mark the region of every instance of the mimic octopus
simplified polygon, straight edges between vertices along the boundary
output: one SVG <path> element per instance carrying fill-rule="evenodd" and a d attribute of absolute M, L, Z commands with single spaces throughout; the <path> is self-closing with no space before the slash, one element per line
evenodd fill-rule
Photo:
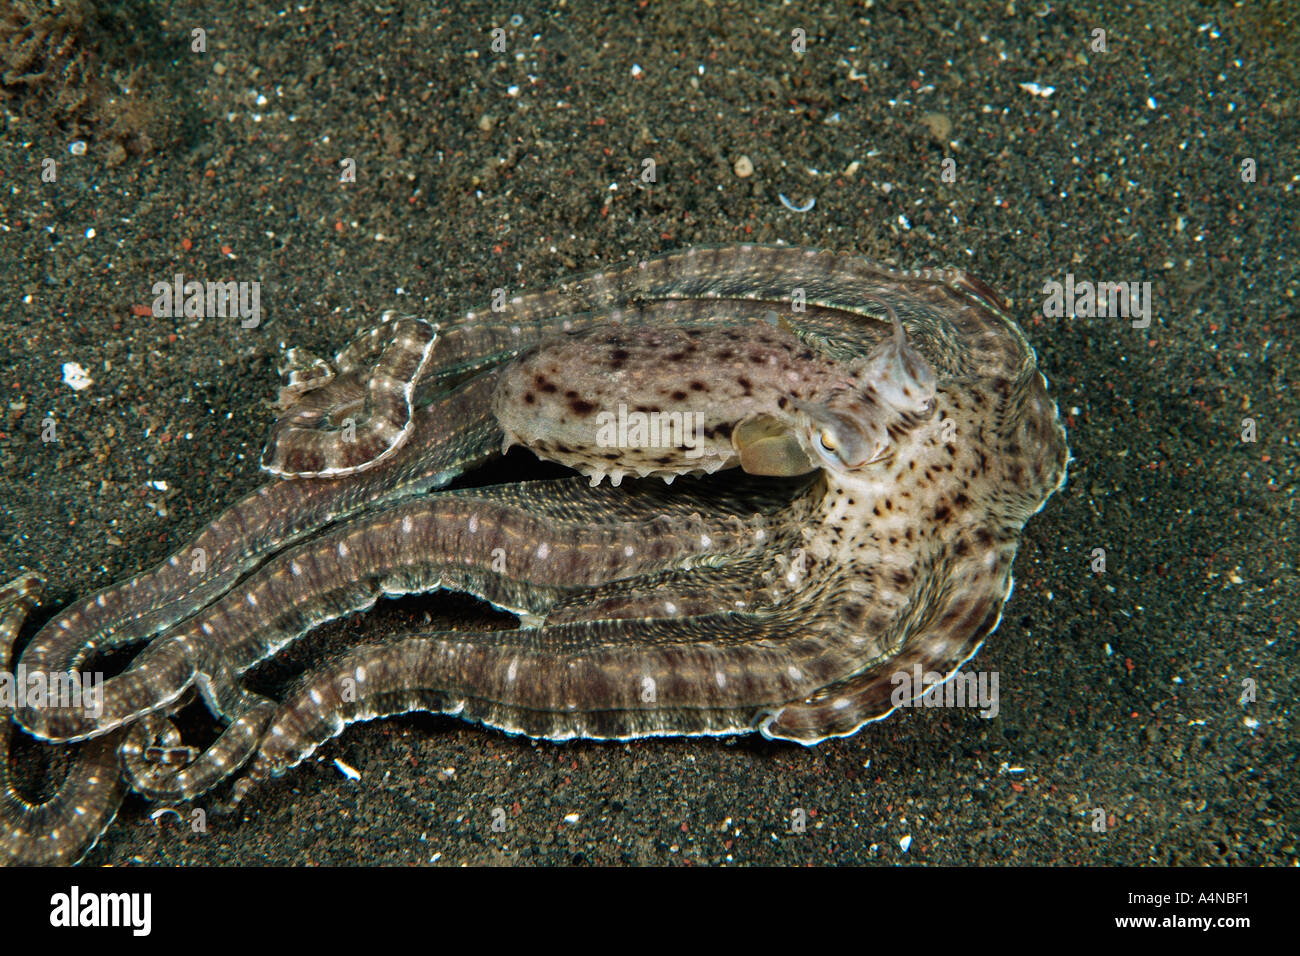
<path fill-rule="evenodd" d="M 76 862 L 97 841 L 129 789 L 159 802 L 191 801 L 225 782 L 234 801 L 251 785 L 289 770 L 353 722 L 416 710 L 451 714 L 511 733 L 552 740 L 750 733 L 807 744 L 852 733 L 893 711 L 891 675 L 914 667 L 951 676 L 996 627 L 1012 586 L 1011 567 L 1022 525 L 1066 479 L 1066 437 L 1031 348 L 995 293 L 960 270 L 900 271 L 859 258 L 797 248 L 744 245 L 686 250 L 569 281 L 442 324 L 390 315 L 328 362 L 292 351 L 262 467 L 275 478 L 232 506 L 163 564 L 61 610 L 31 638 L 19 661 L 29 674 L 85 671 L 106 653 L 140 645 L 124 670 L 104 681 L 99 708 L 17 705 L 0 726 L 0 862 Z M 321 664 L 277 701 L 251 692 L 242 675 L 325 621 L 370 608 L 379 598 L 444 589 L 469 593 L 518 616 L 518 626 L 495 631 L 422 631 Z M 67 776 L 38 804 L 18 792 L 9 761 L 10 721 L 69 753 Z M 517 443 L 582 475 L 474 485 L 474 472 Z M 22 620 L 39 598 L 40 578 L 26 573 L 0 589 L 0 664 L 7 668 Z M 171 718 L 198 694 L 222 730 L 206 748 L 187 747 Z M 658 415 L 667 427 L 655 442 L 643 426 Z M 634 427 L 609 431 L 617 414 Z"/>

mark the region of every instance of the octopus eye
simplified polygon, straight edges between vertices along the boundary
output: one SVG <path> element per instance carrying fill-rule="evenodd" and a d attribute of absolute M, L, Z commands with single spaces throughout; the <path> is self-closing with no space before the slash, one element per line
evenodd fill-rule
<path fill-rule="evenodd" d="M 820 428 L 813 433 L 814 450 L 826 466 L 839 470 L 847 468 L 840 440 L 836 433 L 828 428 Z"/>
<path fill-rule="evenodd" d="M 824 467 L 842 472 L 852 469 L 869 456 L 863 429 L 869 430 L 870 422 L 859 422 L 855 416 L 823 404 L 813 405 L 797 403 L 795 408 L 806 417 L 797 440 L 802 446 L 808 458 Z"/>

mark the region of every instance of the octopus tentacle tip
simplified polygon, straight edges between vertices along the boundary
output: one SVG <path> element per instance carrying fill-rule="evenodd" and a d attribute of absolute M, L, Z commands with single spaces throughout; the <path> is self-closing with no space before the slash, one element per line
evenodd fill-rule
<path fill-rule="evenodd" d="M 416 318 L 396 318 L 360 336 L 336 356 L 337 375 L 318 359 L 313 363 L 311 381 L 297 382 L 281 390 L 282 415 L 274 424 L 262 457 L 261 469 L 282 478 L 333 478 L 361 472 L 381 464 L 402 448 L 413 430 L 413 391 L 427 364 L 437 338 L 437 326 Z M 365 375 L 359 367 L 371 357 L 375 360 Z"/>

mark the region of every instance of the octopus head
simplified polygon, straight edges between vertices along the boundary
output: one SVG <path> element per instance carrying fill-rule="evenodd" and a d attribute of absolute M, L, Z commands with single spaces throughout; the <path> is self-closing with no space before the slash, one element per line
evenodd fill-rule
<path fill-rule="evenodd" d="M 893 435 L 929 417 L 933 413 L 937 380 L 934 369 L 923 355 L 907 342 L 905 331 L 896 313 L 887 303 L 883 303 L 890 316 L 894 332 L 851 368 L 851 384 L 840 386 L 821 401 L 794 403 L 800 419 L 799 442 L 812 460 L 836 471 L 853 471 L 887 458 L 892 451 Z"/>
<path fill-rule="evenodd" d="M 889 436 L 884 417 L 873 413 L 873 406 L 847 390 L 842 390 L 827 403 L 793 401 L 794 420 L 758 414 L 741 422 L 732 431 L 732 442 L 743 470 L 751 474 L 794 477 L 823 467 L 844 473 L 886 457 L 890 449 Z"/>
<path fill-rule="evenodd" d="M 888 430 L 872 403 L 855 401 L 852 393 L 846 393 L 823 404 L 796 403 L 801 423 L 798 433 L 800 443 L 811 460 L 835 471 L 849 471 L 866 466 L 887 456 L 890 446 Z"/>
<path fill-rule="evenodd" d="M 896 441 L 934 412 L 937 378 L 928 360 L 907 342 L 905 331 L 893 307 L 878 299 L 890 315 L 893 333 L 811 396 L 790 400 L 794 415 L 757 414 L 738 423 L 731 435 L 742 469 L 751 474 L 792 476 L 823 468 L 842 473 L 854 471 L 891 457 Z"/>

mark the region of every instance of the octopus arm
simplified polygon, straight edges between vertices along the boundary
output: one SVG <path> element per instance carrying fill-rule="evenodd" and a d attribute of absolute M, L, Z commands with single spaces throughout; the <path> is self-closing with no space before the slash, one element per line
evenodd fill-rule
<path fill-rule="evenodd" d="M 0 865 L 50 865 L 75 863 L 86 855 L 115 817 L 125 792 L 117 762 L 118 734 L 75 747 L 69 756 L 67 774 L 47 798 L 35 803 L 21 793 L 10 768 L 11 737 L 14 733 L 9 708 L 0 708 Z M 38 601 L 42 583 L 36 575 L 23 575 L 0 588 L 0 671 L 10 670 L 13 644 L 23 620 Z"/>
<path fill-rule="evenodd" d="M 776 489 L 763 495 L 715 493 L 703 518 L 698 507 L 655 487 L 632 495 L 586 489 L 578 479 L 438 493 L 368 512 L 277 555 L 215 603 L 149 645 L 125 671 L 103 683 L 101 709 L 93 715 L 81 710 L 39 710 L 48 731 L 65 740 L 87 739 L 135 723 L 122 754 L 135 789 L 156 799 L 191 799 L 214 785 L 245 762 L 268 716 L 267 701 L 242 689 L 238 675 L 326 621 L 369 608 L 381 597 L 446 589 L 469 593 L 529 618 L 541 618 L 559 598 L 608 582 L 639 577 L 728 555 L 761 553 L 770 528 L 784 519 L 778 507 L 783 497 Z M 215 715 L 230 723 L 209 749 L 167 768 L 150 759 L 150 752 L 183 751 L 170 738 L 165 716 L 155 713 L 176 704 L 196 685 Z M 592 509 L 593 497 L 608 506 Z"/>
<path fill-rule="evenodd" d="M 95 653 L 125 646 L 161 632 L 212 604 L 275 552 L 325 526 L 382 501 L 398 500 L 448 483 L 456 475 L 499 454 L 500 436 L 489 406 L 496 375 L 488 373 L 420 411 L 418 436 L 383 468 L 335 480 L 277 481 L 263 486 L 227 510 L 186 546 L 152 570 L 90 596 L 55 616 L 34 636 L 21 658 L 29 673 L 75 670 Z M 75 739 L 88 734 L 84 716 L 68 724 L 57 708 L 21 710 L 19 720 L 28 731 L 43 739 Z M 186 683 L 175 646 L 164 644 L 151 648 L 160 674 L 171 668 Z M 144 712 L 155 709 L 175 698 L 158 694 Z M 96 732 L 104 732 L 113 721 L 105 721 Z"/>

